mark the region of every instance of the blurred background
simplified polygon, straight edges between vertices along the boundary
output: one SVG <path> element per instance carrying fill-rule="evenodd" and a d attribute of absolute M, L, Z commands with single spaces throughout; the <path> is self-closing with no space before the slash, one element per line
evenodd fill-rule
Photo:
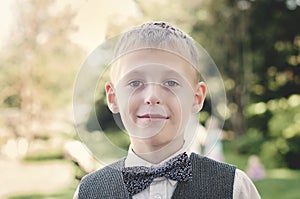
<path fill-rule="evenodd" d="M 299 198 L 300 172 L 300 0 L 179 0 L 175 1 L 167 0 L 113 0 L 109 1 L 99 0 L 63 0 L 59 1 L 47 0 L 1 0 L 0 5 L 0 187 L 0 198 L 18 199 L 33 198 L 71 198 L 81 177 L 101 166 L 82 145 L 73 125 L 72 98 L 73 86 L 81 66 L 88 54 L 106 39 L 117 35 L 135 25 L 151 20 L 165 20 L 175 25 L 189 34 L 204 47 L 216 63 L 222 75 L 227 95 L 227 113 L 219 148 L 223 156 L 219 160 L 236 165 L 252 178 L 263 198 L 283 198 L 288 199 Z M 118 129 L 113 127 L 113 119 L 107 108 L 102 92 L 97 99 L 96 108 L 98 119 L 108 125 L 102 127 L 109 132 L 108 136 L 126 150 L 129 138 L 116 136 Z M 209 98 L 199 119 L 199 123 L 204 126 L 209 116 Z M 89 125 L 91 131 L 96 132 L 100 130 Z"/>

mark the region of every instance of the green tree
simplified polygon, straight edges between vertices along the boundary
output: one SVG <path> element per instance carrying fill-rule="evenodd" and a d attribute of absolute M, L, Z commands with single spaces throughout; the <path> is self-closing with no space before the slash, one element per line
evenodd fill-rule
<path fill-rule="evenodd" d="M 246 134 L 247 141 L 242 144 L 240 151 L 251 153 L 253 149 L 249 147 L 249 143 L 256 148 L 255 153 L 260 153 L 270 162 L 274 163 L 273 166 L 282 166 L 287 165 L 294 168 L 299 168 L 300 164 L 296 157 L 300 155 L 299 131 L 300 127 L 297 114 L 299 110 L 299 86 L 300 82 L 299 53 L 299 41 L 300 29 L 296 22 L 300 19 L 300 9 L 296 6 L 291 10 L 288 1 L 251 1 L 241 0 L 237 1 L 223 0 L 218 2 L 208 1 L 202 5 L 206 8 L 198 11 L 199 19 L 192 32 L 195 38 L 201 41 L 214 59 L 219 67 L 224 77 L 224 82 L 227 89 L 228 103 L 231 112 L 230 121 L 225 128 L 236 130 L 238 135 Z M 261 145 L 262 141 L 266 142 Z"/>
<path fill-rule="evenodd" d="M 217 3 L 213 1 L 205 1 L 202 6 L 196 11 L 197 23 L 193 26 L 192 33 L 193 37 L 205 47 L 215 61 L 223 77 L 227 95 L 229 112 L 228 123 L 227 121 L 225 129 L 231 129 L 238 135 L 244 134 L 246 130 L 245 118 L 243 112 L 244 108 L 248 102 L 249 98 L 247 91 L 250 85 L 252 65 L 248 62 L 251 55 L 249 52 L 249 35 L 247 31 L 249 11 L 248 8 L 248 4 L 242 5 L 238 1 L 222 0 Z"/>
<path fill-rule="evenodd" d="M 300 109 L 300 50 L 300 28 L 297 23 L 300 19 L 300 7 L 295 4 L 291 6 L 291 1 L 256 1 L 252 3 L 249 16 L 249 33 L 251 37 L 250 42 L 251 50 L 253 61 L 253 71 L 254 77 L 252 81 L 251 94 L 251 103 L 248 107 L 249 112 L 248 116 L 249 126 L 254 127 L 264 135 L 266 142 L 262 146 L 262 153 L 265 158 L 270 160 L 266 162 L 274 162 L 274 157 L 282 161 L 275 161 L 274 166 L 288 166 L 292 168 L 300 168 L 300 125 L 298 116 Z"/>
<path fill-rule="evenodd" d="M 14 124 L 18 126 L 16 134 L 28 137 L 32 137 L 35 132 L 33 132 L 33 123 L 51 116 L 50 112 L 63 107 L 71 103 L 72 89 L 76 74 L 81 62 L 82 53 L 81 49 L 69 40 L 69 33 L 76 31 L 76 27 L 72 23 L 75 13 L 68 7 L 58 11 L 54 1 L 50 0 L 41 1 L 35 0 L 28 1 L 17 1 L 16 6 L 16 25 L 12 32 L 6 47 L 2 49 L 0 60 L 0 82 L 1 80 L 0 89 L 5 91 L 0 94 L 1 108 L 15 108 L 20 111 L 20 119 Z"/>

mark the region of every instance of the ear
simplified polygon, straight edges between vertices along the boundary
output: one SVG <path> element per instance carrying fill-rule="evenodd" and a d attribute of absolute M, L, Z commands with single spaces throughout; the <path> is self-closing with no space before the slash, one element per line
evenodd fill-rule
<path fill-rule="evenodd" d="M 119 111 L 118 104 L 117 106 L 116 94 L 114 90 L 114 87 L 112 83 L 110 82 L 106 82 L 105 87 L 107 103 L 108 103 L 108 107 L 112 113 L 118 113 Z"/>
<path fill-rule="evenodd" d="M 195 98 L 192 110 L 193 113 L 198 113 L 203 107 L 204 102 L 206 94 L 207 89 L 205 83 L 203 82 L 198 82 L 195 90 L 194 96 Z"/>

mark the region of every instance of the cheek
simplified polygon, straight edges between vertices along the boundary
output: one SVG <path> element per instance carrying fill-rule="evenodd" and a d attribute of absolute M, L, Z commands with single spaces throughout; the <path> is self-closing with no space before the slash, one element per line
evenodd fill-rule
<path fill-rule="evenodd" d="M 120 110 L 121 114 L 125 114 L 130 113 L 136 111 L 137 107 L 137 106 L 139 103 L 140 99 L 136 93 L 128 89 L 125 88 L 121 91 L 123 92 L 117 92 L 117 100 L 118 106 Z"/>
<path fill-rule="evenodd" d="M 193 93 L 188 90 L 183 91 L 183 90 L 178 91 L 180 92 L 176 92 L 172 93 L 176 96 L 176 100 L 177 106 L 176 108 L 181 110 L 182 114 L 185 113 L 191 113 L 193 104 L 194 102 L 194 97 Z"/>

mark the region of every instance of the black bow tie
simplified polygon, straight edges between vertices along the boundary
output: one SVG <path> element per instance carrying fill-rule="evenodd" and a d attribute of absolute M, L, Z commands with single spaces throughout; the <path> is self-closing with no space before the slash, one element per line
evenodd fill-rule
<path fill-rule="evenodd" d="M 147 188 L 152 182 L 154 178 L 161 177 L 165 177 L 175 181 L 190 181 L 192 177 L 192 172 L 191 163 L 186 153 L 182 153 L 166 162 L 160 166 L 156 167 L 146 167 L 142 166 L 132 167 L 125 167 L 122 171 L 123 175 L 123 179 L 130 196 L 138 193 Z"/>

